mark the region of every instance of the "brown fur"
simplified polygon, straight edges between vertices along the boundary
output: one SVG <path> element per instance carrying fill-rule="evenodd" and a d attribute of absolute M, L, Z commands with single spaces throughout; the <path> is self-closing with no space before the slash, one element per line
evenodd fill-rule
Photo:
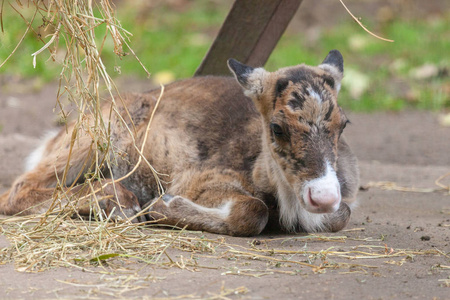
<path fill-rule="evenodd" d="M 147 217 L 157 222 L 230 235 L 256 235 L 264 229 L 269 220 L 280 218 L 281 196 L 278 167 L 290 186 L 295 187 L 324 174 L 324 158 L 334 166 L 340 183 L 343 202 L 336 212 L 325 215 L 320 226 L 310 229 L 300 221 L 291 228 L 283 225 L 283 220 L 268 223 L 289 230 L 319 230 L 338 231 L 347 224 L 350 214 L 349 204 L 354 203 L 358 179 L 358 173 L 355 159 L 341 134 L 347 120 L 337 103 L 337 85 L 342 77 L 338 69 L 325 63 L 323 68 L 300 65 L 283 69 L 273 73 L 262 73 L 262 69 L 253 69 L 248 73 L 233 69 L 241 86 L 232 77 L 203 77 L 184 80 L 167 86 L 153 121 L 143 155 L 161 175 L 162 182 L 167 194 L 160 199 L 156 181 L 152 172 L 146 164 L 142 164 L 130 177 L 97 193 L 96 197 L 100 198 L 100 207 L 107 215 L 114 211 L 115 216 L 132 217 L 142 206 L 149 210 Z M 9 214 L 42 212 L 49 208 L 54 193 L 67 192 L 73 199 L 92 190 L 76 185 L 84 180 L 82 175 L 93 168 L 93 147 L 90 137 L 80 128 L 76 143 L 70 144 L 70 134 L 75 131 L 73 125 L 68 128 L 69 136 L 62 132 L 47 143 L 43 156 L 35 168 L 19 177 L 8 192 L 0 196 L 0 213 Z M 119 178 L 132 170 L 140 157 L 132 141 L 139 147 L 143 143 L 146 127 L 160 91 L 157 89 L 148 93 L 127 95 L 118 109 L 126 124 L 115 114 L 111 121 L 111 141 L 114 148 L 106 154 L 113 163 L 111 170 L 114 178 Z M 90 214 L 89 204 L 93 196 L 78 204 L 80 214 Z M 65 178 L 66 191 L 54 191 L 57 181 Z M 284 131 L 281 137 L 274 135 L 273 123 L 279 124 Z M 110 108 L 107 104 L 103 111 L 104 119 L 108 117 Z M 308 90 L 320 95 L 320 102 Z M 133 137 L 129 134 L 125 124 L 133 131 Z M 105 177 L 112 178 L 105 167 Z M 125 106 L 131 116 L 132 122 L 126 113 Z M 97 183 L 92 189 L 100 188 Z M 66 164 L 70 155 L 70 165 Z"/>

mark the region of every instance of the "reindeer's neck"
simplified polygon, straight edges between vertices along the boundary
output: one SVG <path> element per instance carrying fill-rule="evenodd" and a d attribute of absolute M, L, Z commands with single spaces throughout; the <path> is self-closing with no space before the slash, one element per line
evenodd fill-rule
<path fill-rule="evenodd" d="M 253 172 L 253 181 L 257 189 L 265 193 L 271 193 L 274 197 L 279 198 L 279 194 L 280 190 L 284 190 L 286 192 L 283 194 L 289 193 L 289 190 L 293 190 L 287 182 L 285 177 L 280 167 L 275 161 L 272 156 L 269 147 L 269 139 L 264 131 L 261 141 L 262 142 L 261 151 L 257 159 Z"/>

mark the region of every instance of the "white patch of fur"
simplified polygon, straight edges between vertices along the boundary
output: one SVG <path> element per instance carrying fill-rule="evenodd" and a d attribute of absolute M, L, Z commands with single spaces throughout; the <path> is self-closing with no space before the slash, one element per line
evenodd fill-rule
<path fill-rule="evenodd" d="M 322 97 L 315 91 L 311 88 L 309 88 L 307 89 L 311 97 L 313 97 L 319 104 L 322 103 Z"/>
<path fill-rule="evenodd" d="M 297 198 L 297 197 L 293 189 L 283 184 L 283 186 L 278 185 L 278 196 L 280 208 L 280 221 L 285 228 L 289 231 L 295 231 L 299 224 L 307 232 L 315 232 L 322 231 L 324 227 L 323 223 L 324 219 L 324 214 L 316 214 L 308 212 L 301 204 L 301 200 Z"/>
<path fill-rule="evenodd" d="M 339 207 L 341 200 L 340 189 L 340 185 L 335 171 L 328 161 L 326 163 L 326 171 L 324 175 L 318 178 L 305 182 L 303 188 L 303 197 L 307 210 L 314 213 L 316 209 L 321 209 L 310 205 L 307 200 L 309 197 L 308 193 L 311 191 L 311 198 L 315 198 L 318 205 L 322 205 L 324 209 L 327 208 L 331 211 L 327 211 L 327 213 L 331 213 L 337 211 Z M 334 205 L 331 207 L 328 206 L 329 202 L 331 201 L 334 200 Z"/>
<path fill-rule="evenodd" d="M 261 67 L 257 68 L 256 67 L 253 71 L 251 76 L 250 79 L 260 78 L 261 80 L 264 77 L 267 72 L 267 71 L 263 70 L 265 69 Z"/>
<path fill-rule="evenodd" d="M 59 130 L 51 130 L 53 131 L 49 131 L 41 138 L 40 145 L 36 149 L 31 152 L 29 156 L 26 158 L 24 168 L 26 172 L 30 171 L 36 167 L 41 160 L 44 152 L 47 145 L 48 141 L 55 137 L 58 134 Z"/>
<path fill-rule="evenodd" d="M 318 67 L 330 73 L 334 78 L 336 80 L 340 82 L 342 79 L 343 75 L 336 66 L 329 64 L 320 64 Z"/>
<path fill-rule="evenodd" d="M 229 200 L 217 208 L 215 209 L 217 214 L 222 218 L 225 219 L 229 217 L 233 203 L 231 200 Z"/>
<path fill-rule="evenodd" d="M 272 169 L 276 173 L 273 179 L 276 181 L 280 213 L 280 222 L 285 229 L 294 233 L 299 224 L 306 232 L 314 232 L 323 231 L 325 227 L 323 223 L 325 219 L 323 214 L 316 214 L 308 212 L 301 204 L 302 199 L 298 198 L 294 190 L 287 181 L 282 171 L 275 161 L 271 160 Z"/>
<path fill-rule="evenodd" d="M 230 214 L 233 203 L 230 199 L 218 207 L 217 208 L 213 208 L 205 207 L 201 205 L 195 203 L 188 199 L 183 197 L 184 200 L 186 201 L 193 207 L 198 211 L 203 212 L 209 214 L 215 215 L 221 218 L 222 219 L 227 219 Z M 170 203 L 175 197 L 170 200 L 166 202 L 165 201 L 166 205 L 170 205 Z"/>
<path fill-rule="evenodd" d="M 339 93 L 341 86 L 341 81 L 343 77 L 343 73 L 340 72 L 335 66 L 328 64 L 322 64 L 318 67 L 330 73 L 334 77 L 335 81 L 335 88 L 338 93 Z"/>
<path fill-rule="evenodd" d="M 267 73 L 263 68 L 255 68 L 248 77 L 246 86 L 244 92 L 245 95 L 251 98 L 253 96 L 257 95 L 261 93 L 263 89 L 263 84 L 265 77 Z"/>

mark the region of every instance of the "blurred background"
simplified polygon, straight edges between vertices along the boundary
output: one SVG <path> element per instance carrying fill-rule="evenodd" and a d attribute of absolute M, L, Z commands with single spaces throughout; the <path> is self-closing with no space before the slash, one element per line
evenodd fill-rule
<path fill-rule="evenodd" d="M 266 65 L 266 69 L 275 70 L 281 67 L 302 63 L 318 65 L 331 49 L 339 49 L 345 57 L 345 76 L 340 99 L 342 107 L 357 111 L 396 111 L 414 108 L 444 112 L 450 110 L 450 0 L 349 0 L 345 2 L 354 15 L 359 18 L 366 27 L 378 35 L 396 41 L 392 43 L 379 40 L 368 34 L 356 24 L 338 1 L 322 0 L 304 0 L 299 9 Z M 124 28 L 133 34 L 130 38 L 131 47 L 152 75 L 150 80 L 154 85 L 192 76 L 211 44 L 234 1 L 204 0 L 191 1 L 187 0 L 115 0 L 116 16 Z M 32 53 L 40 49 L 44 43 L 38 38 L 52 32 L 50 27 L 43 33 L 46 22 L 45 18 L 36 18 L 34 25 L 36 32 L 30 31 L 10 61 L 0 68 L 0 93 L 28 93 L 39 90 L 48 83 L 57 81 L 62 66 L 50 60 L 48 50 L 38 56 L 36 69 L 32 67 Z M 119 82 L 145 82 L 146 74 L 132 55 L 119 57 L 113 53 L 114 44 L 107 38 L 101 55 L 111 75 L 118 78 Z M 0 39 L 0 65 L 14 49 L 26 29 L 25 21 L 6 1 L 3 6 Z M 20 11 L 25 19 L 30 20 L 33 11 L 23 3 Z M 100 43 L 106 29 L 100 25 L 97 29 Z M 64 59 L 64 51 L 60 51 L 56 57 L 59 62 Z"/>

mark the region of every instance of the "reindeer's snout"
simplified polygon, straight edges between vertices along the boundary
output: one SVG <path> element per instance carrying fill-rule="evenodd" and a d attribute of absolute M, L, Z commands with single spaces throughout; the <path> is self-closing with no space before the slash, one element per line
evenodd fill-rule
<path fill-rule="evenodd" d="M 314 213 L 332 213 L 338 210 L 341 200 L 340 185 L 335 172 L 331 166 L 327 165 L 327 170 L 325 175 L 319 178 L 317 178 L 306 183 L 303 190 L 303 198 L 305 206 L 308 211 Z"/>
<path fill-rule="evenodd" d="M 304 198 L 305 202 L 308 207 L 308 211 L 315 213 L 330 213 L 334 212 L 338 209 L 341 199 L 339 188 L 335 186 L 325 187 L 319 187 L 313 186 L 307 188 L 306 195 Z"/>

